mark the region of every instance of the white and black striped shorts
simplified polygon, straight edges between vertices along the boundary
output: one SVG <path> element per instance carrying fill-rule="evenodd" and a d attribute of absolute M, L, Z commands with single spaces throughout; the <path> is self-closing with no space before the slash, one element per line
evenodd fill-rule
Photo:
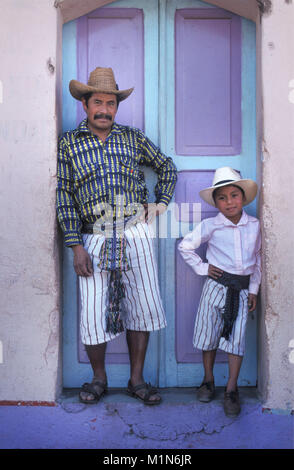
<path fill-rule="evenodd" d="M 126 329 L 138 331 L 153 331 L 166 327 L 166 320 L 159 289 L 157 270 L 153 247 L 153 240 L 150 234 L 148 225 L 144 223 L 138 223 L 125 231 L 125 236 L 127 243 L 127 256 L 131 269 L 123 272 L 122 277 L 125 288 L 125 305 L 128 313 L 124 323 Z M 80 302 L 80 326 L 81 340 L 83 344 L 92 345 L 107 342 L 118 336 L 106 331 L 105 318 L 106 299 L 109 273 L 102 271 L 98 268 L 98 258 L 104 237 L 98 234 L 83 234 L 84 247 L 88 252 L 92 260 L 94 275 L 90 277 L 79 276 Z"/>
<path fill-rule="evenodd" d="M 222 313 L 224 308 L 227 289 L 228 288 L 208 277 L 204 285 L 196 317 L 193 340 L 193 347 L 204 350 L 214 350 L 218 348 L 232 354 L 243 356 L 245 349 L 245 337 L 248 314 L 248 289 L 240 290 L 239 312 L 233 326 L 232 332 L 228 340 L 222 337 L 223 323 Z"/>

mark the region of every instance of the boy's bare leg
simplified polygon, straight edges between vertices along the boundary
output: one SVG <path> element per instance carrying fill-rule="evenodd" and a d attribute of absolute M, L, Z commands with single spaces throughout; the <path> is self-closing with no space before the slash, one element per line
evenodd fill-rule
<path fill-rule="evenodd" d="M 203 362 L 204 370 L 204 378 L 200 386 L 197 390 L 197 397 L 199 401 L 207 403 L 211 401 L 214 397 L 215 391 L 214 380 L 214 376 L 213 372 L 215 359 L 216 355 L 216 350 L 211 350 L 207 351 L 203 350 L 202 353 Z"/>
<path fill-rule="evenodd" d="M 215 360 L 217 350 L 213 350 L 205 351 L 203 349 L 202 354 L 204 371 L 205 375 L 204 376 L 203 382 L 214 382 L 214 376 L 213 371 Z"/>
<path fill-rule="evenodd" d="M 234 391 L 236 391 L 237 387 L 237 383 L 241 366 L 242 364 L 243 356 L 240 356 L 232 354 L 228 354 L 229 370 L 229 377 L 227 385 L 227 392 Z"/>
<path fill-rule="evenodd" d="M 228 354 L 229 370 L 229 377 L 227 385 L 224 396 L 224 411 L 227 417 L 235 417 L 239 415 L 241 409 L 238 390 L 237 385 L 238 378 L 243 358 L 244 357 L 232 354 Z"/>
<path fill-rule="evenodd" d="M 93 380 L 97 379 L 101 382 L 106 384 L 107 380 L 105 368 L 105 355 L 107 343 L 102 343 L 95 345 L 85 345 L 85 348 L 92 367 L 94 376 Z M 94 397 L 92 393 L 88 392 L 80 392 L 80 397 L 84 400 L 92 401 Z M 93 385 L 95 390 L 99 395 L 103 391 L 101 387 L 97 384 L 98 385 Z"/>

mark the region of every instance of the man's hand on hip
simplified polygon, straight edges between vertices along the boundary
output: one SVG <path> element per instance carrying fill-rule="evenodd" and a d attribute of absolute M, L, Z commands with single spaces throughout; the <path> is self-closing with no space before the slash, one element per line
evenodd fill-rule
<path fill-rule="evenodd" d="M 149 224 L 151 224 L 156 216 L 159 215 L 163 214 L 166 211 L 167 207 L 165 204 L 159 203 L 160 204 L 153 203 L 149 203 L 145 209 L 145 221 Z"/>
<path fill-rule="evenodd" d="M 93 269 L 91 259 L 87 251 L 86 251 L 82 245 L 74 245 L 76 246 L 72 246 L 72 248 L 74 255 L 74 263 L 73 261 L 75 271 L 77 275 L 82 276 L 88 277 L 93 275 Z"/>

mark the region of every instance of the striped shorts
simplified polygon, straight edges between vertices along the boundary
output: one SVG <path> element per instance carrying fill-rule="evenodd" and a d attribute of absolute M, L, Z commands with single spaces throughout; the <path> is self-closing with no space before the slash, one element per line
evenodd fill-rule
<path fill-rule="evenodd" d="M 218 348 L 232 354 L 243 356 L 245 349 L 245 337 L 248 312 L 248 289 L 240 290 L 240 298 L 238 314 L 233 326 L 232 332 L 228 340 L 222 337 L 223 324 L 222 313 L 224 309 L 227 287 L 223 286 L 212 279 L 207 278 L 203 288 L 196 318 L 193 339 L 193 344 L 195 348 L 206 350 L 214 350 Z"/>
<path fill-rule="evenodd" d="M 138 223 L 125 231 L 127 246 L 126 250 L 129 264 L 131 269 L 123 272 L 122 277 L 125 288 L 125 296 L 124 300 L 127 313 L 127 317 L 124 322 L 125 329 L 140 331 L 153 331 L 166 327 L 166 320 L 159 289 L 157 270 L 153 247 L 153 240 L 150 234 L 148 225 L 144 223 Z M 98 268 L 98 257 L 105 236 L 97 234 L 83 234 L 84 247 L 91 257 L 94 273 L 92 277 L 79 277 L 80 311 L 80 326 L 81 340 L 83 344 L 92 345 L 107 342 L 118 336 L 106 331 L 105 314 L 109 273 Z"/>

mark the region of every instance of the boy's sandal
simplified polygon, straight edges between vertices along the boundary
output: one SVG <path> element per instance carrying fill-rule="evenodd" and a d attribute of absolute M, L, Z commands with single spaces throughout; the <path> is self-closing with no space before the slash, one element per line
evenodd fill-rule
<path fill-rule="evenodd" d="M 159 394 L 158 393 L 157 389 L 150 384 L 144 383 L 140 384 L 136 386 L 132 386 L 130 379 L 128 383 L 127 393 L 133 397 L 135 398 L 143 401 L 145 405 L 158 405 L 161 401 L 161 396 L 160 398 L 156 400 L 152 400 L 151 397 L 157 394 Z M 143 395 L 136 393 L 140 390 L 144 390 L 145 392 Z"/>
<path fill-rule="evenodd" d="M 99 381 L 100 380 L 95 379 L 90 383 L 84 383 L 79 394 L 79 399 L 81 403 L 90 404 L 96 404 L 107 391 L 107 383 Z M 83 393 L 87 393 L 93 395 L 94 398 L 89 400 L 87 399 L 82 398 L 81 394 Z M 97 390 L 97 386 L 99 387 Z"/>

